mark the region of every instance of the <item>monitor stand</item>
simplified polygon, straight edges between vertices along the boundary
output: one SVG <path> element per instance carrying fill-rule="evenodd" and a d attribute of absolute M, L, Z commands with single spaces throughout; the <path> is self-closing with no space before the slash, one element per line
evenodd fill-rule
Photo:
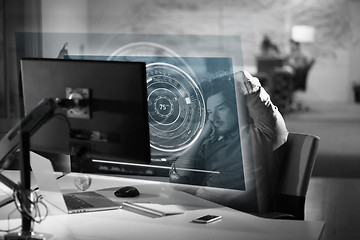
<path fill-rule="evenodd" d="M 74 145 L 72 146 L 72 150 L 75 154 L 74 155 L 70 155 L 70 162 L 71 172 L 86 173 L 95 173 L 97 172 L 95 168 L 93 166 L 92 159 L 90 158 L 86 155 L 88 147 L 87 147 L 85 143 L 83 146 L 78 145 Z"/>
<path fill-rule="evenodd" d="M 7 163 L 6 159 L 20 147 L 20 173 L 21 181 L 18 185 L 0 174 L 0 180 L 15 192 L 17 197 L 20 211 L 22 218 L 22 230 L 19 232 L 10 233 L 3 236 L 4 240 L 20 239 L 35 240 L 44 239 L 43 235 L 32 232 L 34 221 L 34 219 L 30 216 L 32 208 L 31 182 L 30 153 L 30 136 L 39 129 L 46 121 L 52 117 L 57 106 L 55 99 L 44 99 L 30 112 L 3 137 L 0 142 L 0 164 Z"/>
<path fill-rule="evenodd" d="M 21 180 L 21 184 L 18 191 L 22 191 L 21 195 L 25 195 L 25 199 L 31 199 L 31 181 L 30 172 L 31 174 L 30 165 L 30 135 L 28 131 L 21 131 L 20 134 L 21 144 L 20 142 L 21 150 L 21 157 L 20 166 Z M 45 239 L 43 234 L 36 233 L 32 231 L 33 225 L 33 219 L 27 216 L 25 212 L 31 212 L 32 207 L 29 201 L 22 201 L 20 208 L 22 208 L 21 217 L 22 215 L 22 228 L 21 232 L 16 232 L 7 234 L 3 236 L 3 240 L 41 240 Z"/>

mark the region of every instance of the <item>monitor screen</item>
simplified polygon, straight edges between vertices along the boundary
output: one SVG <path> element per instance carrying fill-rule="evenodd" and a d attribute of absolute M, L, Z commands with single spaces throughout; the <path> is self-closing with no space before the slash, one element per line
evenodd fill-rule
<path fill-rule="evenodd" d="M 41 100 L 45 98 L 81 100 L 79 105 L 66 108 L 57 108 L 54 116 L 43 125 L 31 138 L 31 150 L 49 153 L 62 153 L 71 155 L 73 159 L 72 163 L 73 171 L 82 171 L 85 167 L 87 172 L 107 172 L 116 171 L 116 162 L 126 162 L 148 164 L 150 160 L 149 129 L 147 103 L 146 66 L 144 62 L 138 62 L 87 60 L 53 59 L 26 58 L 21 60 L 21 71 L 25 114 L 30 112 Z M 85 163 L 80 161 L 89 161 Z"/>

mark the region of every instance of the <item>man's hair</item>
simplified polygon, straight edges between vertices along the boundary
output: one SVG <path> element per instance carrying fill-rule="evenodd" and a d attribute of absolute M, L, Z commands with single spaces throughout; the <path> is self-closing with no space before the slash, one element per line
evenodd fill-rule
<path fill-rule="evenodd" d="M 212 75 L 209 80 L 204 80 L 201 84 L 201 88 L 203 93 L 204 99 L 206 102 L 209 97 L 219 93 L 221 93 L 224 98 L 225 98 L 228 105 L 235 110 L 236 110 L 236 98 L 235 91 L 233 74 L 228 72 L 219 72 L 217 73 Z"/>

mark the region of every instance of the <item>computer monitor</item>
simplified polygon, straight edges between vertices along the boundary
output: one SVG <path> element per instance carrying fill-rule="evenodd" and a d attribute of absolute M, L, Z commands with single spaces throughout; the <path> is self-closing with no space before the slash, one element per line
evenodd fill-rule
<path fill-rule="evenodd" d="M 78 101 L 78 105 L 66 108 L 57 108 L 53 117 L 32 135 L 30 140 L 31 150 L 38 152 L 68 154 L 72 156 L 72 171 L 101 172 L 116 172 L 118 162 L 126 162 L 146 164 L 150 163 L 149 129 L 147 103 L 146 70 L 145 62 L 138 62 L 58 59 L 23 58 L 21 62 L 21 72 L 25 114 L 29 112 L 44 98 L 58 98 L 64 100 L 71 100 Z"/>

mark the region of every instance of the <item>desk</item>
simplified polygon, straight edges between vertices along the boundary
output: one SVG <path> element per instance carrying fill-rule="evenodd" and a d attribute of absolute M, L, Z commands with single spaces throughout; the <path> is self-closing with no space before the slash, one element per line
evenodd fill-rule
<path fill-rule="evenodd" d="M 49 215 L 43 222 L 34 226 L 35 232 L 42 233 L 49 239 L 140 239 L 153 240 L 165 239 L 180 240 L 189 239 L 224 240 L 229 239 L 234 240 L 241 239 L 264 240 L 262 239 L 272 240 L 291 239 L 295 240 L 318 239 L 321 234 L 324 224 L 323 222 L 316 222 L 285 220 L 276 220 L 264 219 L 225 207 L 199 198 L 177 190 L 174 184 L 107 176 L 91 175 L 93 181 L 89 190 L 97 190 L 106 196 L 120 203 L 126 200 L 114 197 L 113 189 L 121 186 L 130 185 L 137 187 L 141 193 L 135 200 L 165 204 L 173 204 L 185 211 L 183 214 L 154 218 L 145 216 L 122 209 L 89 213 L 73 214 L 65 214 L 48 203 Z M 7 219 L 8 213 L 15 208 L 14 204 L 8 204 L 0 209 L 0 229 L 5 229 L 9 227 L 16 227 L 22 223 L 18 213 L 13 215 L 9 223 Z M 70 173 L 58 180 L 63 192 L 74 191 L 74 173 Z M 190 221 L 204 214 L 222 215 L 222 220 L 208 224 L 195 224 Z M 16 178 L 17 172 L 4 172 L 9 177 Z"/>

